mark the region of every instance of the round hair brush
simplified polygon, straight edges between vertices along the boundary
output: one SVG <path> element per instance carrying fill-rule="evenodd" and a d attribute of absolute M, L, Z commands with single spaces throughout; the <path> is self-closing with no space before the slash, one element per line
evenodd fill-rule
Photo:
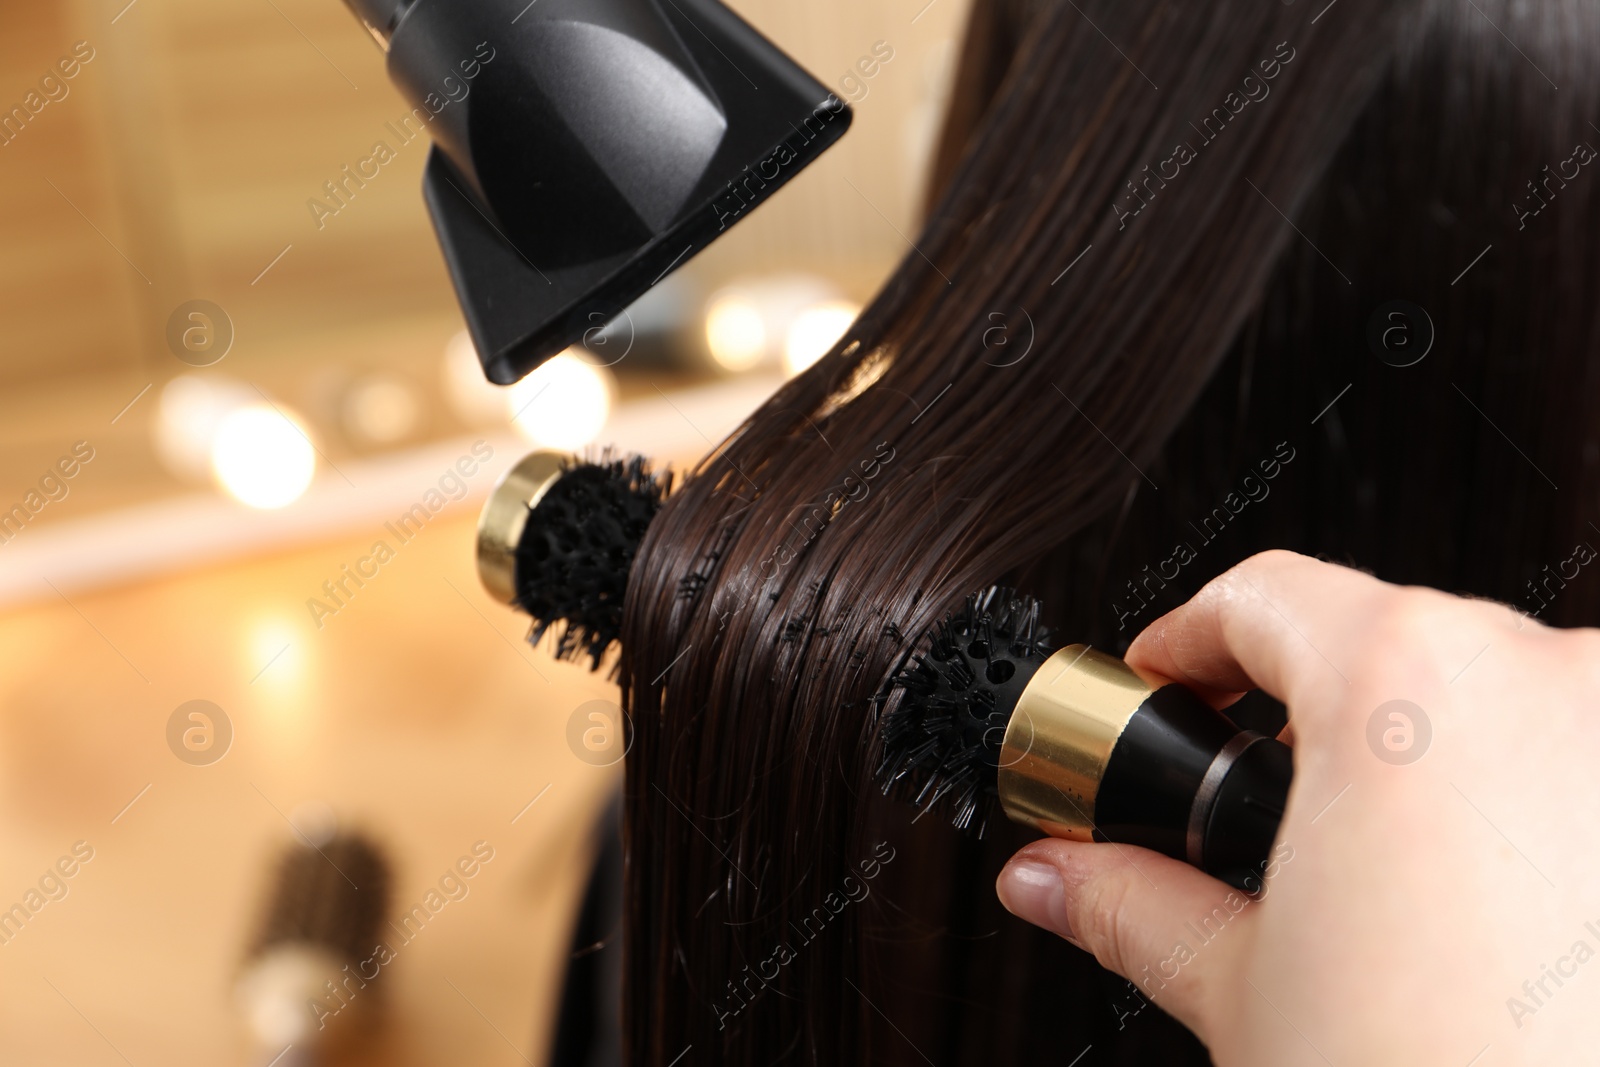
<path fill-rule="evenodd" d="M 558 658 L 577 660 L 587 655 L 597 669 L 606 650 L 620 635 L 623 600 L 634 554 L 671 486 L 671 474 L 654 472 L 641 456 L 614 459 L 608 451 L 599 462 L 579 462 L 556 452 L 537 451 L 521 459 L 497 482 L 479 518 L 476 559 L 482 584 L 500 601 L 524 611 L 534 619 L 529 641 L 536 642 L 559 623 L 554 651 Z"/>
<path fill-rule="evenodd" d="M 360 836 L 337 835 L 319 845 L 297 843 L 284 852 L 278 864 L 275 883 L 236 986 L 237 1001 L 262 1063 L 272 1062 L 277 1067 L 307 1067 L 322 1061 L 330 1046 L 328 1028 L 331 1019 L 353 1004 L 361 1015 L 375 993 L 360 994 L 376 973 L 362 975 L 363 964 L 371 964 L 388 913 L 390 876 L 388 865 L 373 845 Z"/>
<path fill-rule="evenodd" d="M 1235 886 L 1258 891 L 1292 778 L 1291 749 L 1275 739 L 1242 730 L 1180 685 L 1150 686 L 1120 659 L 1077 644 L 1053 651 L 1036 600 L 999 587 L 977 593 L 923 636 L 927 647 L 890 681 L 901 694 L 882 726 L 883 757 L 879 773 L 885 792 L 948 810 L 956 827 L 983 829 L 996 801 L 1008 817 L 1057 837 L 1136 844 L 1188 862 Z"/>
<path fill-rule="evenodd" d="M 929 646 L 913 665 L 899 672 L 890 684 L 907 692 L 896 712 L 886 719 L 882 733 L 884 786 L 900 789 L 916 806 L 932 805 L 948 810 L 953 826 L 983 832 L 997 796 L 997 770 L 1001 741 L 1024 686 L 1051 651 L 1049 632 L 1039 622 L 1039 603 L 1005 589 L 994 588 L 969 596 L 964 609 L 947 617 L 927 634 Z"/>

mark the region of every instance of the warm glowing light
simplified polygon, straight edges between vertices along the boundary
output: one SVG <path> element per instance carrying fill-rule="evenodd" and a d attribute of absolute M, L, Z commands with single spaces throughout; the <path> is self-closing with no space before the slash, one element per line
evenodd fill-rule
<path fill-rule="evenodd" d="M 253 620 L 248 637 L 245 662 L 258 682 L 282 681 L 300 674 L 301 660 L 295 627 L 286 619 L 279 617 L 264 617 Z"/>
<path fill-rule="evenodd" d="M 613 390 L 613 379 L 609 371 L 586 362 L 569 350 L 552 358 L 509 389 L 506 404 L 517 429 L 535 445 L 562 451 L 574 451 L 593 441 L 603 429 L 609 416 Z"/>
<path fill-rule="evenodd" d="M 243 383 L 208 372 L 205 376 L 194 374 L 181 374 L 168 381 L 160 393 L 153 428 L 157 452 L 169 470 L 185 478 L 205 480 L 210 472 L 211 447 L 219 424 L 231 412 L 260 401 L 260 395 Z"/>
<path fill-rule="evenodd" d="M 310 484 L 315 470 L 315 451 L 302 427 L 279 409 L 267 404 L 254 404 L 231 412 L 219 422 L 211 447 L 212 470 L 219 484 L 232 496 L 251 507 L 266 509 L 283 507 L 299 498 Z"/>
<path fill-rule="evenodd" d="M 746 370 L 761 362 L 766 353 L 767 335 L 763 318 L 756 305 L 738 297 L 727 296 L 714 299 L 708 310 L 705 329 L 708 347 L 713 359 L 723 368 L 732 371 Z"/>
<path fill-rule="evenodd" d="M 844 301 L 830 301 L 804 309 L 794 320 L 787 334 L 784 355 L 785 370 L 792 377 L 809 367 L 829 351 L 843 335 L 859 314 L 860 306 Z"/>
<path fill-rule="evenodd" d="M 713 295 L 706 305 L 705 330 L 708 354 L 721 369 L 735 372 L 784 363 L 786 349 L 793 353 L 786 362 L 813 362 L 842 333 L 845 325 L 835 325 L 839 308 L 847 307 L 838 288 L 826 279 L 807 274 L 787 274 L 739 277 Z M 834 312 L 831 316 L 823 316 L 824 309 Z"/>

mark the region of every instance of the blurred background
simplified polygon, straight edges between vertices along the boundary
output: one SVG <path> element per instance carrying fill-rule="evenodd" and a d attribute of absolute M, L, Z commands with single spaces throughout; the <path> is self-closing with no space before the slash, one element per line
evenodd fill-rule
<path fill-rule="evenodd" d="M 0 1039 L 7 1063 L 257 1063 L 235 988 L 251 962 L 279 856 L 289 847 L 331 849 L 358 832 L 385 857 L 394 912 L 422 905 L 429 920 L 354 998 L 373 1021 L 349 1063 L 543 1063 L 595 821 L 620 775 L 571 740 L 616 695 L 607 681 L 525 644 L 526 624 L 481 591 L 472 557 L 475 513 L 499 474 L 535 445 L 577 450 L 613 445 L 682 465 L 698 458 L 780 383 L 826 350 L 908 246 L 965 11 L 963 0 L 737 0 L 730 5 L 856 109 L 845 140 L 590 343 L 507 390 L 482 380 L 420 198 L 425 139 L 402 145 L 387 127 L 410 110 L 387 80 L 379 48 L 338 0 L 86 0 L 0 6 L 0 752 Z M 324 191 L 382 143 L 394 156 L 340 204 Z"/>

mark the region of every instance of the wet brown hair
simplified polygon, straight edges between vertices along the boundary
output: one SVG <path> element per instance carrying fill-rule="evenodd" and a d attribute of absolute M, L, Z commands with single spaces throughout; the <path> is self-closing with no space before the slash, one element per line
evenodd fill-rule
<path fill-rule="evenodd" d="M 1003 915 L 991 890 L 998 865 L 1028 834 L 1009 826 L 979 842 L 881 797 L 873 780 L 883 681 L 921 631 L 975 588 L 1008 578 L 1041 595 L 1058 633 L 1119 651 L 1143 625 L 1251 551 L 1281 546 L 1361 565 L 1386 578 L 1496 596 L 1556 622 L 1596 621 L 1600 568 L 1573 563 L 1576 541 L 1599 546 L 1598 333 L 1600 174 L 1574 145 L 1600 145 L 1595 8 L 1578 0 L 1445 6 L 1370 0 L 1318 3 L 1083 0 L 977 7 L 934 180 L 939 191 L 915 246 L 833 352 L 787 385 L 696 468 L 650 527 L 627 589 L 621 677 L 632 729 L 626 776 L 625 1037 L 630 1063 L 957 1063 L 1064 1062 L 1092 1043 L 1095 1063 L 1205 1062 L 1194 1040 L 1081 954 Z"/>

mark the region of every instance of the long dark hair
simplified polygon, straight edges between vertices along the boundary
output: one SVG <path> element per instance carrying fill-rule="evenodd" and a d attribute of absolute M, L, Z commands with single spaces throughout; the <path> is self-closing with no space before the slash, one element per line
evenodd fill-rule
<path fill-rule="evenodd" d="M 1205 1062 L 1194 1041 L 1091 959 L 1004 916 L 991 891 L 998 865 L 1028 835 L 1006 825 L 977 841 L 880 795 L 873 781 L 884 680 L 924 628 L 978 587 L 1008 578 L 1045 597 L 1048 619 L 1065 637 L 1120 651 L 1142 626 L 1246 554 L 1279 546 L 1360 565 L 1387 579 L 1499 597 L 1554 623 L 1596 622 L 1600 569 L 1574 562 L 1576 544 L 1597 545 L 1600 230 L 1597 50 L 1600 12 L 1583 0 L 1438 5 L 1375 0 L 1078 1 L 976 5 L 926 224 L 898 269 L 834 351 L 785 387 L 695 470 L 652 525 L 628 587 L 621 677 L 633 735 L 626 776 L 626 1037 L 631 1063 L 1006 1063 L 1044 1055 L 1062 1063 L 1094 1044 L 1093 1062 Z"/>

